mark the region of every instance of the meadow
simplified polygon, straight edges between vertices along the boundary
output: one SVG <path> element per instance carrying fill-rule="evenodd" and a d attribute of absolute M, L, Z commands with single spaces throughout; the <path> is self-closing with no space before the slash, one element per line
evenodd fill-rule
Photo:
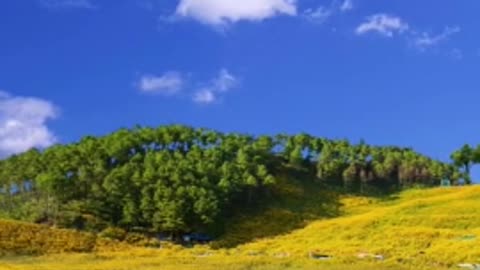
<path fill-rule="evenodd" d="M 37 269 L 94 269 L 99 270 L 144 269 L 230 269 L 234 270 L 253 269 L 359 269 L 457 269 L 460 263 L 480 263 L 480 186 L 424 189 L 413 189 L 384 197 L 340 196 L 330 216 L 321 215 L 329 203 L 318 200 L 319 196 L 308 188 L 293 185 L 283 190 L 290 194 L 287 201 L 274 203 L 269 207 L 247 216 L 235 218 L 229 225 L 231 229 L 225 236 L 209 245 L 186 247 L 165 243 L 159 248 L 135 247 L 120 243 L 98 240 L 90 252 L 54 251 L 38 256 L 22 256 L 5 253 L 0 259 L 0 269 L 32 270 Z M 1 238 L 0 246 L 5 250 L 5 235 Z M 87 235 L 74 235 L 81 238 L 88 239 Z M 56 230 L 48 228 L 50 236 Z M 297 200 L 293 194 L 303 198 Z"/>

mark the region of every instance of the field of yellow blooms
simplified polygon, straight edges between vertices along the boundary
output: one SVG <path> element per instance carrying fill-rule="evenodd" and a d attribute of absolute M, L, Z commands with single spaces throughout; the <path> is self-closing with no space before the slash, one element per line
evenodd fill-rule
<path fill-rule="evenodd" d="M 198 246 L 186 248 L 165 243 L 158 249 L 139 248 L 96 239 L 93 243 L 89 235 L 45 228 L 39 229 L 34 225 L 0 221 L 0 251 L 4 250 L 4 256 L 0 258 L 0 269 L 31 270 L 69 269 L 115 270 L 140 269 L 144 270 L 223 269 L 241 270 L 254 269 L 324 269 L 328 270 L 397 269 L 459 269 L 459 264 L 480 264 L 480 186 L 462 187 L 411 190 L 385 198 L 341 197 L 337 206 L 332 207 L 330 215 L 320 215 L 333 206 L 323 205 L 326 194 L 319 200 L 320 195 L 306 189 L 295 190 L 293 186 L 288 192 L 297 196 L 290 196 L 288 201 L 275 203 L 269 208 L 247 217 L 240 217 L 233 220 L 226 236 L 209 246 Z M 49 254 L 37 257 L 8 255 L 7 249 L 35 248 L 35 246 L 50 250 Z M 60 233 L 62 241 L 52 242 L 43 236 Z M 85 250 L 87 253 L 70 253 Z M 307 198 L 309 203 L 299 203 Z M 83 246 L 84 250 L 74 250 Z"/>

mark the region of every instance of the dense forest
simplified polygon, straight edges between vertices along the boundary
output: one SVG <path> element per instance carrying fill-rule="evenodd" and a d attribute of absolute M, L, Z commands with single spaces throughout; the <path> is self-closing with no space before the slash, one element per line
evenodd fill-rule
<path fill-rule="evenodd" d="M 347 192 L 367 193 L 372 190 L 390 192 L 415 185 L 432 186 L 439 185 L 442 179 L 449 178 L 454 184 L 463 178 L 469 184 L 469 171 L 472 164 L 480 161 L 480 149 L 474 149 L 467 145 L 452 155 L 452 164 L 443 163 L 420 154 L 409 148 L 371 146 L 363 142 L 353 144 L 346 140 L 332 140 L 314 137 L 307 134 L 267 136 L 254 136 L 173 125 L 156 128 L 138 127 L 131 129 L 122 129 L 103 137 L 85 137 L 75 144 L 57 145 L 41 151 L 35 149 L 0 161 L 0 217 L 10 218 L 92 231 L 99 231 L 109 226 L 119 227 L 129 230 L 178 233 L 206 230 L 210 226 L 221 223 L 236 209 L 255 204 L 268 197 L 280 178 L 294 171 L 299 171 L 308 176 L 303 181 L 311 181 Z"/>

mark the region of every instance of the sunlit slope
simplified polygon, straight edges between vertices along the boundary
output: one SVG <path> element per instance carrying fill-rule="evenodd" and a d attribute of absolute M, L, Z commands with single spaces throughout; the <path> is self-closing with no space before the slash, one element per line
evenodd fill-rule
<path fill-rule="evenodd" d="M 234 218 L 227 228 L 227 234 L 211 247 L 203 246 L 188 248 L 166 244 L 161 249 L 150 249 L 126 246 L 96 249 L 92 252 L 84 254 L 53 254 L 41 257 L 11 257 L 0 258 L 0 269 L 28 270 L 33 269 L 95 269 L 99 270 L 138 269 L 146 270 L 167 269 L 230 269 L 235 270 L 258 269 L 303 269 L 349 270 L 378 269 L 457 269 L 459 263 L 480 263 L 480 186 L 409 190 L 396 195 L 381 198 L 354 196 L 344 197 L 329 192 L 323 193 L 311 186 L 304 186 L 294 183 L 290 185 L 283 185 L 276 195 L 283 194 L 283 199 L 277 198 L 266 207 Z M 319 255 L 329 256 L 324 260 L 318 259 Z M 322 214 L 322 210 L 330 210 L 329 214 Z M 228 242 L 230 247 L 219 247 Z M 370 257 L 378 254 L 377 258 Z"/>
<path fill-rule="evenodd" d="M 357 261 L 360 253 L 383 255 L 386 261 L 427 266 L 442 265 L 446 266 L 468 261 L 480 263 L 480 187 L 474 187 L 429 189 L 425 190 L 412 190 L 401 193 L 397 197 L 382 199 L 369 199 L 360 197 L 342 199 L 344 216 L 336 218 L 314 222 L 303 228 L 288 234 L 258 241 L 240 246 L 239 249 L 253 252 L 271 254 L 285 254 L 289 256 L 307 256 L 308 252 L 320 253 L 344 262 Z"/>

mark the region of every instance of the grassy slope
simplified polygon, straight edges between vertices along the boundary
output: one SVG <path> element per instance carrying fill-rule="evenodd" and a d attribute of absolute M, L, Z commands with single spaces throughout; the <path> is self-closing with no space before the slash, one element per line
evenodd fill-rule
<path fill-rule="evenodd" d="M 293 256 L 302 257 L 308 251 L 316 251 L 334 256 L 340 262 L 353 262 L 359 260 L 354 256 L 361 252 L 385 255 L 387 262 L 413 266 L 418 269 L 422 267 L 429 269 L 442 266 L 450 267 L 463 262 L 471 262 L 480 263 L 480 187 L 463 188 L 420 190 L 413 190 L 402 193 L 399 197 L 393 200 L 367 200 L 359 198 L 351 198 L 346 200 L 346 215 L 338 218 L 322 221 L 314 222 L 302 229 L 286 235 L 241 246 L 242 250 L 256 250 L 260 252 L 279 253 L 289 253 Z M 475 235 L 474 240 L 464 236 Z"/>
<path fill-rule="evenodd" d="M 246 216 L 233 219 L 229 227 L 229 233 L 214 245 L 215 250 L 207 247 L 183 248 L 169 245 L 159 250 L 131 248 L 113 252 L 104 249 L 92 254 L 75 254 L 51 255 L 37 258 L 27 257 L 7 257 L 0 260 L 0 269 L 67 269 L 96 269 L 100 270 L 135 269 L 238 269 L 320 269 L 369 269 L 420 269 L 445 269 L 464 262 L 480 263 L 480 187 L 451 188 L 407 191 L 390 198 L 374 198 L 356 197 L 338 198 L 333 194 L 322 194 L 312 186 L 302 186 L 297 183 L 283 186 L 278 192 L 284 195 L 273 201 L 269 207 L 255 211 Z M 385 261 L 356 258 L 360 252 L 385 255 Z M 311 252 L 331 255 L 334 259 L 327 261 L 316 261 L 307 256 Z"/>

